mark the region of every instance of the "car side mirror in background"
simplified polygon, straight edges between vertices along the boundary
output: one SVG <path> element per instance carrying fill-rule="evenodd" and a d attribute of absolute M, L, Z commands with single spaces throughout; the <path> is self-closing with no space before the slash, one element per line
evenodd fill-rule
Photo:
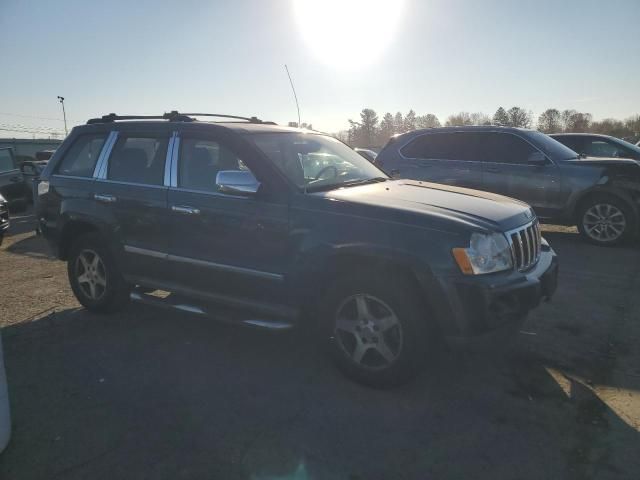
<path fill-rule="evenodd" d="M 547 162 L 547 158 L 542 152 L 536 151 L 530 154 L 527 160 L 527 163 L 534 165 L 545 165 Z"/>
<path fill-rule="evenodd" d="M 249 196 L 256 194 L 261 184 L 249 170 L 225 170 L 223 171 L 219 171 L 216 176 L 216 184 L 219 190 L 224 193 Z"/>

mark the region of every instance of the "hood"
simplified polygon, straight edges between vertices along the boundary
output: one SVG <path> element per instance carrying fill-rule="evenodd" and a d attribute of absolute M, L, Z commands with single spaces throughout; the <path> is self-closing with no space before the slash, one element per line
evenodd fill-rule
<path fill-rule="evenodd" d="M 640 167 L 640 161 L 635 160 L 631 159 L 621 158 L 593 157 L 586 157 L 584 158 L 565 160 L 565 162 L 572 164 L 578 165 L 605 166 L 611 166 L 615 165 L 628 166 L 632 166 L 634 165 Z"/>
<path fill-rule="evenodd" d="M 525 203 L 503 196 L 481 191 L 439 184 L 406 180 L 396 180 L 379 183 L 340 189 L 320 194 L 333 200 L 377 206 L 385 208 L 429 215 L 442 220 L 448 220 L 486 229 L 506 231 L 530 222 L 535 216 L 531 208 Z"/>

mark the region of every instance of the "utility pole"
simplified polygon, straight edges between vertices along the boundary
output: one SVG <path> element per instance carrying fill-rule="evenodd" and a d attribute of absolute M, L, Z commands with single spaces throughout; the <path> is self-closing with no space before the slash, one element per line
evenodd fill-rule
<path fill-rule="evenodd" d="M 65 108 L 64 103 L 65 98 L 61 96 L 57 96 L 58 99 L 62 106 L 63 115 L 65 130 L 65 135 L 68 135 L 67 125 Z"/>

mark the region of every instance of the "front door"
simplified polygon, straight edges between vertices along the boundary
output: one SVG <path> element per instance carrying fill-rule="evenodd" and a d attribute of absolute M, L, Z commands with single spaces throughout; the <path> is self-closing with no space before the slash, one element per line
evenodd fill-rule
<path fill-rule="evenodd" d="M 552 217 L 559 213 L 563 205 L 561 197 L 561 175 L 557 165 L 547 158 L 541 162 L 542 154 L 528 142 L 515 134 L 491 132 L 479 134 L 483 136 L 478 145 L 478 156 L 483 159 L 483 189 L 492 192 L 521 200 L 531 205 L 540 217 Z M 536 161 L 532 160 L 537 156 Z"/>
<path fill-rule="evenodd" d="M 2 148 L 0 151 L 0 193 L 10 202 L 17 200 L 22 200 L 26 198 L 25 184 L 21 173 L 17 166 L 11 150 L 10 148 Z"/>
<path fill-rule="evenodd" d="M 474 153 L 476 138 L 476 133 L 450 132 L 452 133 L 428 133 L 415 138 L 400 150 L 401 155 L 396 168 L 398 177 L 477 189 L 482 189 L 482 164 L 476 160 Z"/>
<path fill-rule="evenodd" d="M 232 303 L 251 301 L 280 305 L 286 303 L 284 289 L 288 228 L 288 207 L 286 199 L 279 198 L 262 188 L 254 195 L 222 193 L 215 183 L 218 171 L 243 170 L 255 171 L 251 151 L 246 151 L 236 142 L 223 135 L 209 132 L 181 134 L 179 141 L 176 175 L 168 194 L 169 216 L 172 225 L 169 249 L 169 263 L 179 282 L 203 293 L 217 296 Z"/>

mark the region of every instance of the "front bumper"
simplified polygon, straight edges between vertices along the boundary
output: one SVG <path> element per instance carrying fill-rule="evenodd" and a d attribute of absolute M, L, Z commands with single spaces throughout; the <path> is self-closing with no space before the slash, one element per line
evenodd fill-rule
<path fill-rule="evenodd" d="M 535 267 L 526 272 L 499 273 L 482 276 L 458 276 L 441 280 L 440 284 L 444 294 L 437 303 L 436 309 L 441 329 L 450 346 L 477 344 L 485 344 L 490 348 L 498 343 L 504 343 L 511 334 L 518 331 L 528 312 L 539 305 L 541 301 L 551 299 L 557 288 L 558 266 L 557 256 L 551 247 L 545 244 L 538 262 Z"/>

